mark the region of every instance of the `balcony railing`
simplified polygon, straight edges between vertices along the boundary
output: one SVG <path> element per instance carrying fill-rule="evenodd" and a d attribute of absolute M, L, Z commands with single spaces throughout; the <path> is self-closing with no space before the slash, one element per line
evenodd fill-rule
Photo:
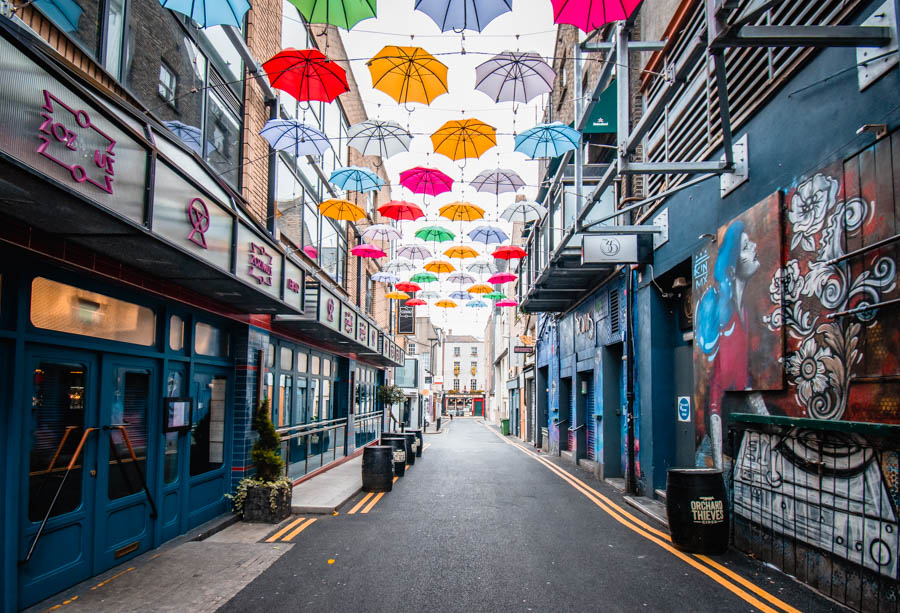
<path fill-rule="evenodd" d="M 344 443 L 347 418 L 339 418 L 280 428 L 277 431 L 281 437 L 281 456 L 285 463 L 286 475 L 292 479 L 296 479 L 329 463 L 345 455 Z"/>

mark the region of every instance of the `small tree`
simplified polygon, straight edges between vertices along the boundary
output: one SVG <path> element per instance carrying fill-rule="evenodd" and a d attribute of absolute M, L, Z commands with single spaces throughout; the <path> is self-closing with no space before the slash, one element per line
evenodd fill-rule
<path fill-rule="evenodd" d="M 393 385 L 384 385 L 378 387 L 376 394 L 378 400 L 386 406 L 391 406 L 397 403 L 405 400 L 405 395 L 403 391 L 400 387 Z"/>
<path fill-rule="evenodd" d="M 280 437 L 275 428 L 270 415 L 270 407 L 268 399 L 264 399 L 257 407 L 253 421 L 253 429 L 258 432 L 260 438 L 254 443 L 251 453 L 251 457 L 256 468 L 258 477 L 261 481 L 271 482 L 276 481 L 280 478 L 284 463 L 279 453 Z"/>

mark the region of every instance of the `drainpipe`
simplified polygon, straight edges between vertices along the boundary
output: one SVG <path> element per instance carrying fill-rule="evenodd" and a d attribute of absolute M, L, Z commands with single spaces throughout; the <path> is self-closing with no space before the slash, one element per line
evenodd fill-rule
<path fill-rule="evenodd" d="M 626 450 L 628 464 L 626 478 L 626 489 L 629 494 L 637 495 L 637 484 L 635 458 L 635 438 L 634 415 L 635 384 L 634 371 L 635 365 L 634 352 L 635 348 L 634 341 L 634 318 L 633 314 L 634 296 L 634 269 L 629 268 L 626 285 L 626 419 L 627 427 Z"/>
<path fill-rule="evenodd" d="M 277 152 L 274 147 L 269 147 L 267 186 L 266 229 L 273 238 L 276 234 L 277 221 L 276 216 L 276 176 Z M 278 119 L 278 104 L 276 99 L 266 103 L 269 108 L 269 119 Z"/>

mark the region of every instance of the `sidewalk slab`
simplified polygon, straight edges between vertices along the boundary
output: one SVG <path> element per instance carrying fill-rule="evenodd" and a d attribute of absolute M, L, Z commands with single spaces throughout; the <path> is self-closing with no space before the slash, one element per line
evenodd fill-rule
<path fill-rule="evenodd" d="M 292 514 L 331 514 L 353 496 L 362 489 L 362 455 L 359 455 L 306 481 L 294 487 L 292 494 Z"/>
<path fill-rule="evenodd" d="M 659 522 L 668 528 L 668 524 L 666 506 L 658 500 L 642 497 L 624 496 L 625 502 L 643 513 Z"/>

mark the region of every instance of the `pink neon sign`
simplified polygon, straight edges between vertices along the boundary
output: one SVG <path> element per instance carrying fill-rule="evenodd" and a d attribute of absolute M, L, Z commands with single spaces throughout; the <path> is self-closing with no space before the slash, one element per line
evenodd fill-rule
<path fill-rule="evenodd" d="M 251 242 L 249 253 L 249 274 L 256 280 L 258 284 L 272 286 L 272 255 L 268 254 L 264 246 Z"/>

